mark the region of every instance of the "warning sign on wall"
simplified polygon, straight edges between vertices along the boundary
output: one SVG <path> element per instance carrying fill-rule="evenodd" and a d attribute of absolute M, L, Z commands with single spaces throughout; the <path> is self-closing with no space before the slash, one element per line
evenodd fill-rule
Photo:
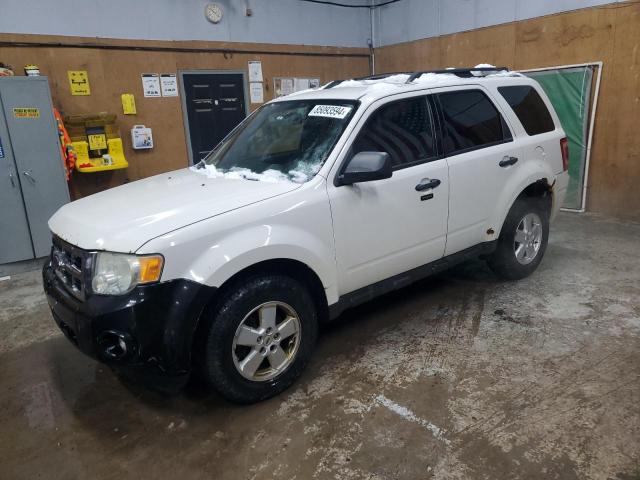
<path fill-rule="evenodd" d="M 89 80 L 87 71 L 68 71 L 68 75 L 70 86 L 71 94 L 73 95 L 86 96 L 91 94 Z"/>
<path fill-rule="evenodd" d="M 29 118 L 34 119 L 40 117 L 40 112 L 38 108 L 24 107 L 22 108 L 13 108 L 13 113 L 15 118 Z"/>

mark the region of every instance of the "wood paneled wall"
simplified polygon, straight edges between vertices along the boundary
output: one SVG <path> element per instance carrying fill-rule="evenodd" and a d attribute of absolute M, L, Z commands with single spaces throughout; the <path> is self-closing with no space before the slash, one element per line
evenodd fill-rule
<path fill-rule="evenodd" d="M 376 72 L 387 72 L 475 65 L 479 63 L 488 63 L 518 69 L 525 69 L 600 61 L 604 61 L 592 151 L 587 196 L 587 210 L 640 220 L 640 2 L 628 2 L 539 18 L 466 32 L 383 47 L 376 50 Z"/>
<path fill-rule="evenodd" d="M 265 94 L 265 101 L 273 97 L 273 76 L 318 77 L 324 82 L 334 79 L 366 75 L 369 71 L 368 49 L 300 46 L 292 45 L 266 45 L 208 42 L 175 42 L 100 40 L 84 38 L 0 34 L 0 42 L 56 42 L 75 45 L 90 43 L 123 47 L 123 50 L 92 48 L 61 48 L 53 46 L 22 47 L 0 44 L 0 62 L 12 65 L 17 74 L 23 75 L 24 64 L 36 64 L 49 79 L 54 105 L 65 114 L 77 114 L 107 112 L 118 114 L 118 123 L 125 147 L 125 154 L 130 165 L 128 169 L 108 172 L 82 174 L 75 171 L 71 184 L 72 196 L 79 197 L 130 181 L 187 166 L 188 161 L 181 103 L 181 98 L 143 98 L 140 73 L 176 73 L 180 70 L 208 69 L 215 70 L 247 70 L 247 61 L 262 60 Z M 143 124 L 153 129 L 155 149 L 148 151 L 134 151 L 131 147 L 130 130 L 134 124 Z M 88 70 L 91 92 L 90 96 L 71 96 L 67 76 L 67 70 Z M 138 115 L 122 115 L 121 93 L 134 93 Z M 137 47 L 164 49 L 227 49 L 237 51 L 232 53 L 157 51 L 139 51 Z M 261 51 L 266 53 L 238 53 L 237 50 Z M 299 55 L 279 54 L 275 52 L 299 52 Z M 305 53 L 321 54 L 305 57 Z"/>

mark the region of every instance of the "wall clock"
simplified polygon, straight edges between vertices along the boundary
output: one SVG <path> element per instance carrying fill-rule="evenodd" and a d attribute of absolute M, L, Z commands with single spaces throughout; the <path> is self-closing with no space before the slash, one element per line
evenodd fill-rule
<path fill-rule="evenodd" d="M 219 4 L 215 3 L 208 3 L 205 8 L 205 15 L 208 20 L 213 23 L 216 24 L 220 22 L 223 16 L 223 12 L 222 8 Z"/>

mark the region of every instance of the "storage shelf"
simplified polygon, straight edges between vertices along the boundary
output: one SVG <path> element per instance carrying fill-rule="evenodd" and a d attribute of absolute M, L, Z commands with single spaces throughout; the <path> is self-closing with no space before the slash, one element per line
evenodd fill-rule
<path fill-rule="evenodd" d="M 128 168 L 129 164 L 124 156 L 121 138 L 113 138 L 107 140 L 109 154 L 114 162 L 109 165 L 104 165 L 102 158 L 89 158 L 88 142 L 84 141 L 71 142 L 77 154 L 77 159 L 75 167 L 78 172 L 83 173 L 90 173 Z"/>
<path fill-rule="evenodd" d="M 79 164 L 75 166 L 78 172 L 85 173 L 89 173 L 101 171 L 115 170 L 120 169 L 128 168 L 128 162 L 123 162 L 125 163 L 121 163 L 110 165 L 99 165 L 88 167 L 81 167 Z"/>

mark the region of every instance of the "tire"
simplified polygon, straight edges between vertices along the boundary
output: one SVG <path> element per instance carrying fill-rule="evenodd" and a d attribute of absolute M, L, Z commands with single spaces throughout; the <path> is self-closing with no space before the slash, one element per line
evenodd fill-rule
<path fill-rule="evenodd" d="M 504 222 L 495 252 L 488 259 L 488 264 L 495 274 L 504 279 L 511 280 L 519 280 L 532 274 L 541 262 L 547 247 L 549 231 L 549 207 L 542 197 L 523 197 L 516 200 L 509 212 Z M 523 222 L 530 224 L 528 229 L 537 231 L 535 224 L 539 222 L 540 233 L 528 234 L 525 230 Z M 526 220 L 533 220 L 532 224 Z M 531 224 L 535 228 L 530 228 Z"/>
<path fill-rule="evenodd" d="M 223 294 L 214 310 L 206 317 L 200 351 L 200 377 L 210 387 L 232 402 L 243 404 L 255 403 L 279 394 L 295 382 L 307 366 L 314 348 L 318 332 L 318 317 L 312 297 L 303 284 L 287 276 L 281 275 L 258 275 L 241 279 Z M 296 325 L 292 318 L 297 320 L 297 333 L 286 337 Z M 270 323 L 273 316 L 276 323 Z M 253 376 L 250 371 L 255 367 Z"/>

